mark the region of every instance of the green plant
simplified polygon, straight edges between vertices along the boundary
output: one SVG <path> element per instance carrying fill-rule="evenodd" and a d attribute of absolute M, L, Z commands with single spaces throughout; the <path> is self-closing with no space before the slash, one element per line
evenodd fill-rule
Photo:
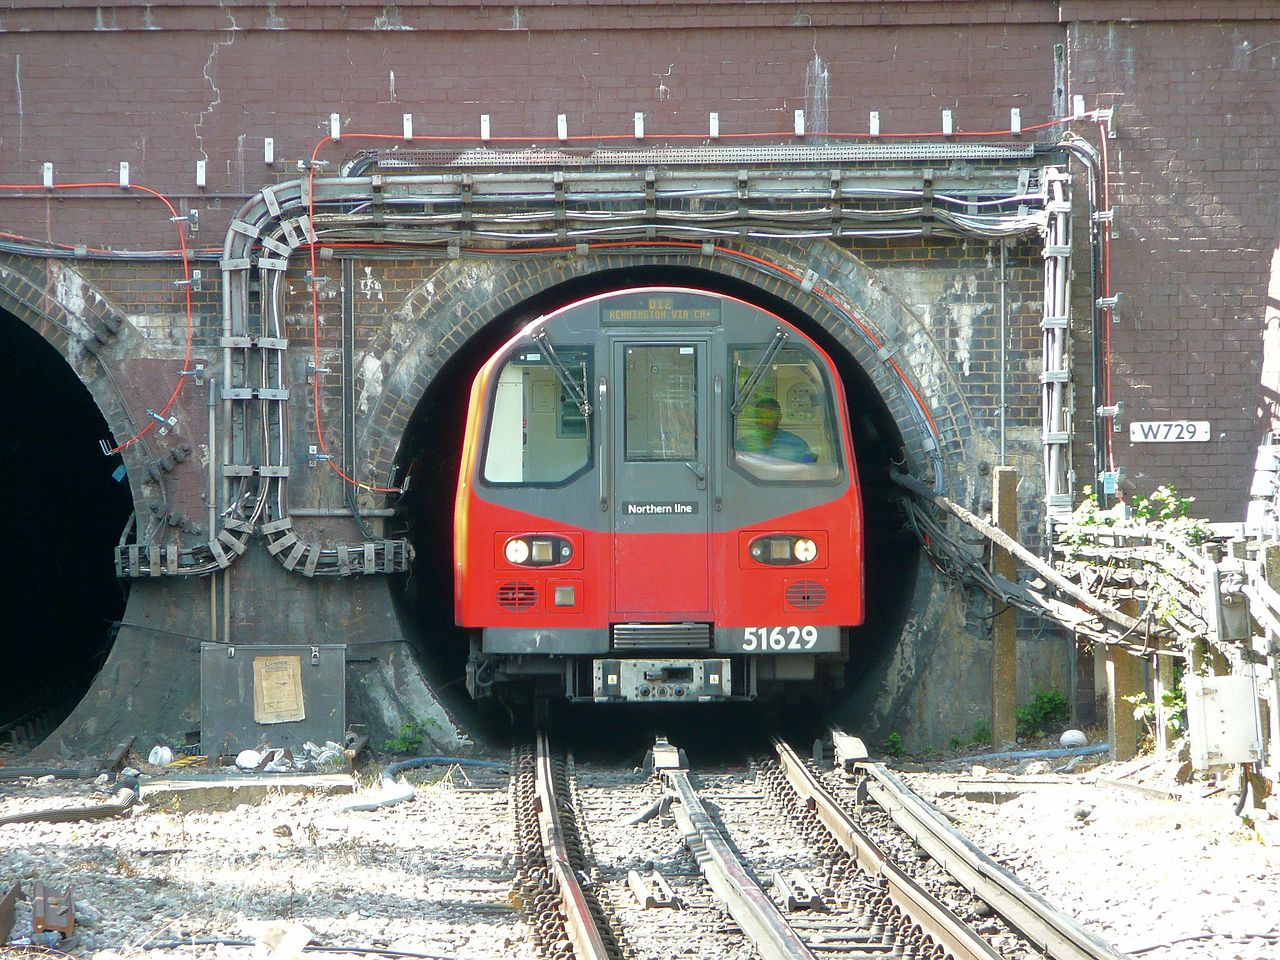
<path fill-rule="evenodd" d="M 1181 536 L 1189 544 L 1193 546 L 1205 542 L 1213 533 L 1204 521 L 1190 516 L 1190 507 L 1196 498 L 1180 496 L 1172 487 L 1160 485 L 1146 498 L 1135 498 L 1131 506 L 1131 515 L 1138 522 L 1158 527 Z"/>
<path fill-rule="evenodd" d="M 1170 486 L 1160 485 L 1147 497 L 1135 497 L 1128 506 L 1128 516 L 1135 523 L 1160 529 L 1179 536 L 1192 546 L 1201 544 L 1212 536 L 1212 531 L 1205 521 L 1190 516 L 1189 511 L 1196 498 L 1181 496 Z M 1094 536 L 1087 527 L 1113 527 L 1125 519 L 1125 505 L 1121 503 L 1109 510 L 1100 510 L 1096 494 L 1091 487 L 1085 486 L 1082 490 L 1084 497 L 1059 536 L 1058 543 L 1069 561 L 1078 558 L 1075 549 L 1093 543 Z"/>
<path fill-rule="evenodd" d="M 954 749 L 960 749 L 961 747 L 989 745 L 991 741 L 991 730 L 989 721 L 981 719 L 974 722 L 971 735 L 967 738 L 953 735 L 949 739 L 950 746 Z"/>
<path fill-rule="evenodd" d="M 1181 734 L 1187 726 L 1185 695 L 1179 686 L 1162 692 L 1161 699 L 1168 729 L 1177 734 Z M 1122 698 L 1133 705 L 1133 717 L 1143 723 L 1149 731 L 1153 730 L 1156 719 L 1156 705 L 1144 692 Z"/>
<path fill-rule="evenodd" d="M 1182 497 L 1172 488 L 1162 484 L 1154 490 L 1149 497 L 1134 499 L 1131 508 L 1131 513 L 1134 519 L 1142 521 L 1152 521 L 1163 522 L 1188 517 L 1190 506 L 1194 501 L 1195 497 Z"/>
<path fill-rule="evenodd" d="M 897 732 L 891 732 L 887 737 L 883 745 L 885 753 L 891 756 L 902 756 L 905 751 L 902 738 Z"/>
<path fill-rule="evenodd" d="M 976 745 L 991 745 L 992 738 L 990 722 L 984 719 L 976 720 L 973 726 L 970 743 Z"/>
<path fill-rule="evenodd" d="M 1043 736 L 1052 728 L 1064 726 L 1069 718 L 1068 704 L 1065 695 L 1058 691 L 1039 689 L 1033 693 L 1032 701 L 1016 710 L 1016 737 L 1027 738 Z"/>
<path fill-rule="evenodd" d="M 437 721 L 431 719 L 425 720 L 418 720 L 414 719 L 400 727 L 397 737 L 383 741 L 381 747 L 383 751 L 397 755 L 409 755 L 416 754 L 421 748 L 427 734 L 437 726 Z"/>

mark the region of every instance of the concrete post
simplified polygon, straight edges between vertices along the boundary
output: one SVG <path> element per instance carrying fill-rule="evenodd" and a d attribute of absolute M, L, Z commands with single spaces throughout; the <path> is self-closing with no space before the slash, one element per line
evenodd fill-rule
<path fill-rule="evenodd" d="M 1108 737 L 1111 747 L 1111 759 L 1121 761 L 1133 758 L 1137 752 L 1139 725 L 1134 716 L 1134 704 L 1123 698 L 1131 697 L 1143 692 L 1141 678 L 1140 659 L 1114 647 L 1107 647 L 1106 654 Z"/>
<path fill-rule="evenodd" d="M 992 744 L 997 749 L 1016 740 L 1017 682 L 1017 656 L 1016 609 L 1009 607 L 995 616 L 993 623 L 992 682 Z M 993 483 L 993 506 L 995 526 L 1011 537 L 1017 538 L 1017 498 L 1018 472 L 1014 467 L 996 467 Z M 1011 553 L 993 544 L 994 573 L 1011 581 L 1017 581 L 1017 564 Z"/>

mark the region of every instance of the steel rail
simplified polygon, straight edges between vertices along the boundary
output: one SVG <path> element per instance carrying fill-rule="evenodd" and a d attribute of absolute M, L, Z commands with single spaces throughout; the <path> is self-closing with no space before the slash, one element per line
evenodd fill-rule
<path fill-rule="evenodd" d="M 789 745 L 775 736 L 774 745 L 786 778 L 801 800 L 817 817 L 860 868 L 872 875 L 884 878 L 890 898 L 899 909 L 957 960 L 999 960 L 1001 955 L 983 938 L 953 915 L 951 911 L 895 864 L 846 812 Z"/>
<path fill-rule="evenodd" d="M 986 903 L 1014 929 L 1037 946 L 1045 957 L 1054 960 L 1127 960 L 1126 956 L 1058 910 L 1043 897 L 993 860 L 945 821 L 942 816 L 881 764 L 863 761 L 856 768 L 866 774 L 868 793 L 904 832 L 959 883 Z"/>
<path fill-rule="evenodd" d="M 755 946 L 764 960 L 816 960 L 816 956 L 786 920 L 776 905 L 748 873 L 715 823 L 690 782 L 684 768 L 665 768 L 661 775 L 679 803 L 672 804 L 672 812 L 703 874 L 715 893 L 724 903 L 730 915 Z"/>
<path fill-rule="evenodd" d="M 556 891 L 560 898 L 568 937 L 573 946 L 575 960 L 610 960 L 610 955 L 595 921 L 570 859 L 561 822 L 561 804 L 555 788 L 555 777 L 552 758 L 546 734 L 539 731 L 536 742 L 535 790 L 544 857 Z"/>

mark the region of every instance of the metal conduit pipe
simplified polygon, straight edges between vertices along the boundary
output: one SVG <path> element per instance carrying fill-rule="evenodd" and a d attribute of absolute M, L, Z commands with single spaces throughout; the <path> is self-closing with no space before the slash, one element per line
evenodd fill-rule
<path fill-rule="evenodd" d="M 999 264 L 999 437 L 999 454 L 1001 466 L 1007 464 L 1006 449 L 1006 359 L 1007 298 L 1006 240 L 999 242 L 1000 259 Z"/>
<path fill-rule="evenodd" d="M 1050 516 L 1071 508 L 1068 398 L 1070 379 L 1068 342 L 1069 328 L 1070 221 L 1071 205 L 1067 189 L 1069 175 L 1050 170 L 1047 174 L 1048 199 L 1044 251 L 1044 297 L 1042 326 L 1042 436 L 1045 482 L 1046 513 Z"/>
<path fill-rule="evenodd" d="M 265 248 L 256 268 L 264 275 L 262 333 L 279 335 L 282 293 L 280 280 L 289 252 L 317 236 L 309 218 L 312 203 L 324 207 L 369 201 L 373 178 L 351 177 L 290 182 L 264 189 L 238 211 L 224 245 L 224 333 L 247 338 L 248 278 L 256 246 Z M 1043 224 L 1043 214 L 1022 217 L 999 214 L 982 216 L 935 210 L 935 218 L 958 234 L 993 238 L 1020 235 Z M 259 355 L 267 351 L 248 350 L 237 360 L 238 351 L 224 344 L 224 386 L 249 380 L 255 363 L 259 389 L 284 390 L 281 357 Z M 259 457 L 278 470 L 286 460 L 288 421 L 281 404 L 260 400 Z M 251 523 L 255 525 L 267 503 L 274 499 L 274 523 L 288 523 L 287 480 L 281 475 L 260 478 Z M 324 549 L 317 544 L 304 544 L 307 574 L 345 572 L 344 554 L 351 556 L 350 546 Z M 255 439 L 246 433 L 231 437 L 234 427 L 229 409 L 224 419 L 224 463 L 250 463 Z M 388 176 L 379 185 L 384 192 L 432 185 L 451 187 L 463 182 L 463 174 L 443 174 L 423 176 Z M 385 244 L 399 232 L 410 242 L 441 241 L 455 237 L 451 232 L 425 236 L 411 217 L 400 232 L 378 228 L 369 239 Z M 331 237 L 336 226 L 369 230 L 369 217 L 348 213 L 322 214 L 316 219 L 323 221 Z M 1043 200 L 1043 195 L 1007 189 L 1005 196 L 976 201 L 984 206 L 997 206 L 1023 199 Z M 669 230 L 703 236 L 740 236 L 740 231 L 676 225 Z M 479 174 L 481 181 L 508 184 L 529 183 L 531 174 Z M 829 231 L 756 231 L 761 239 L 829 235 Z M 494 239 L 526 241 L 540 237 L 539 232 L 481 231 Z M 895 236 L 919 234 L 919 227 L 847 231 L 864 235 Z M 920 196 L 922 191 L 863 188 L 867 197 Z M 570 231 L 577 237 L 603 237 L 631 231 L 607 227 Z M 760 190 L 761 199 L 806 195 L 802 189 Z M 784 173 L 780 180 L 815 182 L 812 173 L 770 170 L 769 175 Z M 448 198 L 426 197 L 393 198 L 411 203 Z M 1009 157 L 1035 154 L 1031 149 L 1005 151 Z M 581 174 L 581 181 L 602 182 L 600 174 Z M 972 203 L 945 195 L 943 202 Z M 983 173 L 993 179 L 1002 175 L 990 170 Z M 868 211 L 869 215 L 884 215 L 883 211 Z M 291 552 L 294 564 L 302 559 Z"/>
<path fill-rule="evenodd" d="M 1099 224 L 1095 217 L 1100 207 L 1101 159 L 1097 151 L 1086 140 L 1070 134 L 1056 144 L 1082 164 L 1086 172 L 1089 198 L 1090 295 L 1091 327 L 1091 365 L 1093 380 L 1093 435 L 1095 483 L 1110 466 L 1101 419 L 1096 411 L 1100 403 L 1099 390 L 1103 380 L 1101 342 L 1101 309 L 1098 305 L 1099 296 L 1098 281 L 1100 270 L 1101 245 L 1099 241 Z M 1100 506 L 1107 507 L 1106 492 L 1099 489 L 1097 493 Z"/>

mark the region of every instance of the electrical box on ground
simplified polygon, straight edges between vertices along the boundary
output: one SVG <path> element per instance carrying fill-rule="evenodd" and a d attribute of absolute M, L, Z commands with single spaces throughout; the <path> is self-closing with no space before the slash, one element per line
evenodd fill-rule
<path fill-rule="evenodd" d="M 1184 678 L 1191 748 L 1191 758 L 1195 769 L 1202 770 L 1217 765 L 1260 761 L 1262 756 L 1260 714 L 1254 682 L 1250 676 L 1233 675 L 1210 677 L 1188 676 Z"/>
<path fill-rule="evenodd" d="M 319 744 L 329 741 L 342 742 L 345 729 L 345 692 L 346 644 L 307 645 L 303 644 L 233 645 L 206 642 L 201 644 L 201 750 L 208 755 L 233 755 L 241 750 L 268 747 L 296 748 L 309 741 Z"/>

